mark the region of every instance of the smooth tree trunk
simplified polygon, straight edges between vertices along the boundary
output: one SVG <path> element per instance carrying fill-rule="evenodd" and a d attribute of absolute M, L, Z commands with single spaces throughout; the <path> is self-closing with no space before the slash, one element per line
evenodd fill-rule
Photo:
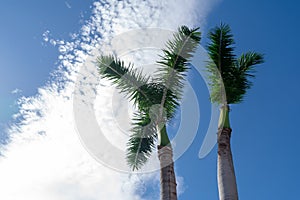
<path fill-rule="evenodd" d="M 164 146 L 159 145 L 158 148 L 158 155 L 160 163 L 160 174 L 161 200 L 177 200 L 177 196 L 176 185 L 177 187 L 174 168 L 173 155 L 172 148 L 170 145 Z"/>
<path fill-rule="evenodd" d="M 219 199 L 222 200 L 238 200 L 237 186 L 236 181 L 232 156 L 231 148 L 230 146 L 231 128 L 221 128 L 223 129 L 219 130 L 218 137 L 218 164 L 217 168 L 218 172 L 218 179 Z"/>
<path fill-rule="evenodd" d="M 217 171 L 219 198 L 221 200 L 238 200 L 238 196 L 236 180 L 232 155 L 230 142 L 232 129 L 230 128 L 229 119 L 229 107 L 227 106 L 222 108 L 220 118 L 221 123 L 221 127 L 219 127 L 218 134 L 218 150 Z"/>

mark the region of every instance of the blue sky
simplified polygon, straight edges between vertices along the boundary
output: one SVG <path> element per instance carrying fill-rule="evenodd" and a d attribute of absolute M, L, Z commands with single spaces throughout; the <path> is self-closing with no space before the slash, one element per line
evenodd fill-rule
<path fill-rule="evenodd" d="M 295 1 L 278 1 L 272 2 L 264 0 L 242 1 L 232 0 L 234 1 L 222 1 L 215 5 L 205 19 L 206 23 L 202 31 L 204 35 L 201 43 L 204 47 L 207 42 L 206 36 L 209 29 L 223 22 L 230 24 L 235 38 L 237 55 L 244 51 L 254 50 L 265 54 L 265 64 L 258 66 L 253 88 L 248 92 L 244 102 L 232 107 L 231 122 L 233 130 L 232 139 L 232 147 L 240 199 L 270 199 L 277 200 L 297 198 L 297 194 L 300 164 L 297 145 L 300 136 L 296 133 L 298 129 L 300 95 L 298 91 L 300 70 L 297 66 L 298 43 L 296 35 L 300 30 L 298 19 L 300 18 L 298 10 L 299 4 Z M 77 33 L 91 14 L 92 0 L 48 1 L 40 1 L 34 0 L 23 2 L 13 0 L 0 3 L 0 24 L 2 28 L 0 35 L 0 60 L 1 66 L 0 81 L 0 129 L 1 141 L 6 135 L 5 129 L 14 123 L 11 117 L 18 109 L 16 102 L 19 97 L 24 96 L 28 97 L 37 94 L 38 88 L 43 87 L 50 78 L 49 74 L 59 66 L 58 58 L 60 54 L 57 48 L 43 40 L 43 35 L 46 31 L 50 31 L 49 37 L 60 40 L 71 41 L 71 33 Z M 196 86 L 199 91 L 203 91 L 203 95 L 198 94 L 201 107 L 201 122 L 197 136 L 190 147 L 181 158 L 176 161 L 176 168 L 178 175 L 184 178 L 184 191 L 179 199 L 218 199 L 217 192 L 216 169 L 216 147 L 209 155 L 202 159 L 197 158 L 206 131 L 209 120 L 207 104 L 209 106 L 207 90 L 201 80 L 197 80 Z M 14 89 L 22 90 L 16 94 L 11 94 Z M 151 183 L 149 186 L 147 196 L 151 189 Z"/>

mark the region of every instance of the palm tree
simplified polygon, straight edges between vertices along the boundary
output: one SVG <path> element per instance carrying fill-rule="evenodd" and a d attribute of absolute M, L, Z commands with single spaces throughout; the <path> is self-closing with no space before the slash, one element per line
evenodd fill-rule
<path fill-rule="evenodd" d="M 236 180 L 233 163 L 230 143 L 231 133 L 232 131 L 229 120 L 230 104 L 236 104 L 242 102 L 247 90 L 252 86 L 252 82 L 248 79 L 254 78 L 254 66 L 263 63 L 263 55 L 255 52 L 248 52 L 241 55 L 238 59 L 234 54 L 234 48 L 233 46 L 234 42 L 230 27 L 226 24 L 222 24 L 218 27 L 215 27 L 209 34 L 210 43 L 208 45 L 208 52 L 210 59 L 208 63 L 207 68 L 210 73 L 211 101 L 220 105 L 220 115 L 217 140 L 218 144 L 218 160 L 217 160 L 219 199 L 222 200 L 237 200 L 238 196 Z"/>
<path fill-rule="evenodd" d="M 189 63 L 200 41 L 200 32 L 196 29 L 190 29 L 185 26 L 181 26 L 173 36 L 173 40 L 168 41 L 162 55 L 157 63 L 159 67 L 153 78 L 143 74 L 141 70 L 134 69 L 132 63 L 125 67 L 125 63 L 114 56 L 100 56 L 97 61 L 100 75 L 104 78 L 111 80 L 113 84 L 133 102 L 137 109 L 132 120 L 132 124 L 131 135 L 127 145 L 127 161 L 130 167 L 134 170 L 140 169 L 146 162 L 154 149 L 156 140 L 158 139 L 158 155 L 160 163 L 161 175 L 161 200 L 177 200 L 176 183 L 173 161 L 173 150 L 167 132 L 166 125 L 174 116 L 183 92 L 183 86 Z"/>

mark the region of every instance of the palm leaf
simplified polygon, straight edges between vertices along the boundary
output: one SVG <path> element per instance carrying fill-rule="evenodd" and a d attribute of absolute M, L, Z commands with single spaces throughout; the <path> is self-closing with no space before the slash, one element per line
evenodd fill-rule
<path fill-rule="evenodd" d="M 134 170 L 140 169 L 139 168 L 143 165 L 144 165 L 150 156 L 154 148 L 154 144 L 156 137 L 157 139 L 156 128 L 156 123 L 152 120 L 151 119 L 149 113 L 141 112 L 140 111 L 136 113 L 133 119 L 133 127 L 131 130 L 132 133 L 129 140 L 127 144 L 127 162 L 130 167 Z"/>
<path fill-rule="evenodd" d="M 242 71 L 240 72 L 245 74 L 243 75 L 250 77 L 254 77 L 255 70 L 254 67 L 255 65 L 260 64 L 264 62 L 263 55 L 255 52 L 248 52 L 246 53 L 241 55 L 238 59 L 238 63 L 239 71 Z"/>
<path fill-rule="evenodd" d="M 222 24 L 218 27 L 215 27 L 214 29 L 210 31 L 209 36 L 210 41 L 211 41 L 208 45 L 208 53 L 211 59 L 211 60 L 221 73 L 223 72 L 224 73 L 228 71 L 232 66 L 232 62 L 234 61 L 235 57 L 233 52 L 234 50 L 234 46 L 233 48 L 234 42 L 233 35 L 231 34 L 231 30 L 229 26 L 230 25 Z"/>
<path fill-rule="evenodd" d="M 113 85 L 114 83 L 119 90 L 120 88 L 120 92 L 125 93 L 130 100 L 133 100 L 133 97 L 138 93 L 142 93 L 140 94 L 146 96 L 140 88 L 142 87 L 140 86 L 146 85 L 150 78 L 149 76 L 143 75 L 142 71 L 133 68 L 133 64 L 129 63 L 130 64 L 126 67 L 124 61 L 122 61 L 111 55 L 109 56 L 101 56 L 97 58 L 98 71 L 101 76 L 102 74 L 102 77 L 112 81 Z M 137 103 L 136 100 L 135 103 Z"/>
<path fill-rule="evenodd" d="M 230 101 L 233 103 L 238 103 L 242 101 L 245 95 L 247 90 L 251 88 L 252 84 L 252 83 L 249 78 L 254 78 L 255 76 L 255 65 L 260 64 L 264 62 L 263 55 L 255 52 L 248 52 L 244 54 L 243 54 L 238 58 L 235 67 L 236 65 L 235 76 L 235 83 L 231 88 L 235 90 L 235 95 L 231 95 L 235 98 Z M 230 93 L 233 94 L 233 92 Z"/>
<path fill-rule="evenodd" d="M 168 41 L 164 50 L 163 48 L 163 55 L 159 57 L 161 60 L 157 62 L 160 66 L 155 75 L 155 80 L 162 85 L 164 85 L 164 90 L 163 95 L 161 99 L 161 107 L 165 109 L 167 118 L 168 119 L 172 118 L 182 96 L 183 84 L 186 74 L 188 67 L 189 62 L 193 55 L 200 41 L 200 36 L 201 34 L 198 30 L 198 28 L 194 29 L 190 29 L 185 26 L 179 28 L 178 32 L 173 35 L 173 40 Z"/>
<path fill-rule="evenodd" d="M 222 104 L 226 104 L 230 95 L 229 96 L 229 91 L 228 87 L 231 83 L 233 76 L 232 72 L 234 67 L 233 64 L 235 60 L 233 43 L 234 44 L 233 36 L 229 26 L 222 23 L 219 27 L 216 27 L 209 32 L 209 36 L 210 42 L 207 47 L 210 60 L 207 66 L 208 70 L 211 74 L 209 78 L 210 79 L 211 95 L 211 101 L 217 103 Z"/>

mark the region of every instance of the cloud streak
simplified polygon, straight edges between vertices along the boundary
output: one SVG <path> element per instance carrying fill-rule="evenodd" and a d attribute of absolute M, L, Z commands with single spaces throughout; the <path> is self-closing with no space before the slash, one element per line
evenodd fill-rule
<path fill-rule="evenodd" d="M 91 51 L 97 47 L 101 50 L 101 45 L 108 44 L 113 36 L 133 29 L 147 27 L 159 27 L 174 30 L 180 25 L 185 24 L 192 27 L 204 25 L 206 16 L 211 8 L 217 1 L 202 0 L 178 1 L 180 0 L 152 1 L 133 0 L 127 1 L 116 1 L 102 0 L 94 3 L 92 16 L 81 29 L 79 34 L 75 34 L 71 41 L 54 40 L 45 35 L 46 40 L 57 46 L 60 52 L 58 69 L 51 76 L 53 80 L 39 90 L 36 96 L 25 98 L 21 98 L 19 102 L 20 110 L 18 114 L 14 116 L 17 122 L 7 131 L 10 137 L 9 143 L 1 148 L 2 157 L 0 159 L 0 177 L 1 199 L 10 200 L 22 199 L 27 200 L 70 200 L 98 200 L 102 199 L 123 200 L 142 200 L 146 195 L 148 199 L 154 199 L 159 193 L 147 195 L 144 189 L 147 182 L 157 181 L 158 177 L 156 173 L 143 175 L 133 175 L 117 172 L 100 164 L 90 156 L 82 144 L 77 134 L 73 113 L 73 96 L 74 86 L 79 70 Z M 111 128 L 114 120 L 110 108 L 105 106 L 109 103 L 110 96 L 115 95 L 115 90 L 105 82 L 95 88 L 97 96 L 97 106 L 95 110 L 98 122 L 109 132 L 115 132 Z M 115 133 L 115 137 L 110 138 L 112 143 L 122 150 L 124 146 L 127 136 L 119 130 Z M 125 130 L 129 122 L 124 121 Z M 90 72 L 89 76 L 97 76 Z M 121 139 L 115 140 L 122 134 Z M 121 104 L 115 106 L 125 107 Z"/>

